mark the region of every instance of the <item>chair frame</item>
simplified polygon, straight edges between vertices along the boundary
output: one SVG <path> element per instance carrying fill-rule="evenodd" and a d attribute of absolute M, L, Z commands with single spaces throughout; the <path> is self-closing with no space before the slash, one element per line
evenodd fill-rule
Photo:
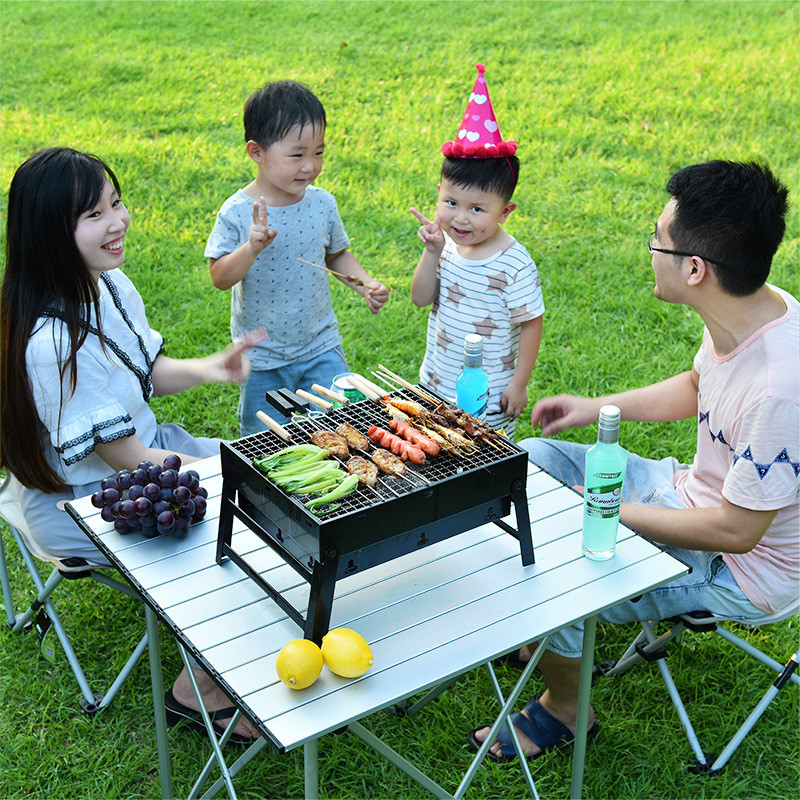
<path fill-rule="evenodd" d="M 672 618 L 673 626 L 660 636 L 656 636 L 652 622 L 641 621 L 642 632 L 618 661 L 606 663 L 595 668 L 597 674 L 611 677 L 619 675 L 641 661 L 655 662 L 659 670 L 673 704 L 677 712 L 696 760 L 689 768 L 693 773 L 713 775 L 722 771 L 738 747 L 758 721 L 779 691 L 789 682 L 800 685 L 800 678 L 797 673 L 798 663 L 798 650 L 794 652 L 784 666 L 766 655 L 742 638 L 719 624 L 725 622 L 737 622 L 715 616 L 705 611 L 695 611 Z M 714 633 L 771 669 L 777 676 L 729 742 L 718 756 L 704 751 L 699 741 L 666 662 L 668 654 L 665 645 L 687 632 Z M 762 622 L 748 627 L 755 628 L 794 616 L 799 611 L 795 608 L 783 614 L 776 615 Z"/>
<path fill-rule="evenodd" d="M 0 518 L 6 525 L 27 569 L 36 593 L 29 605 L 24 611 L 18 612 L 15 607 L 3 539 L 0 534 L 0 586 L 2 590 L 7 630 L 14 633 L 24 633 L 34 626 L 43 645 L 43 632 L 39 626 L 51 624 L 80 689 L 79 705 L 83 714 L 93 714 L 108 707 L 147 648 L 148 640 L 147 633 L 140 639 L 123 668 L 105 693 L 93 692 L 71 644 L 70 639 L 52 600 L 52 595 L 63 580 L 90 579 L 129 596 L 140 599 L 132 587 L 115 579 L 84 559 L 76 557 L 61 559 L 42 553 L 36 546 L 26 529 L 18 504 L 4 497 L 9 484 L 7 477 L 0 488 Z M 53 564 L 53 568 L 45 581 L 42 577 L 35 559 Z"/>

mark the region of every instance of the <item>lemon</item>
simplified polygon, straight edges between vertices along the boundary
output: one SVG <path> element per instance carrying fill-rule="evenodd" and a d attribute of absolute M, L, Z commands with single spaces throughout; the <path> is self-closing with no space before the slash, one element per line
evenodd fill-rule
<path fill-rule="evenodd" d="M 350 629 L 344 628 L 337 628 L 328 632 L 322 639 L 322 656 L 327 667 L 337 675 L 348 678 L 353 678 L 361 676 L 373 665 L 374 661 L 370 647 L 360 634 Z"/>
<path fill-rule="evenodd" d="M 280 650 L 276 660 L 276 671 L 281 681 L 292 689 L 298 690 L 306 688 L 314 683 L 321 673 L 323 666 L 323 657 L 319 647 L 312 641 L 303 638 L 290 641 Z"/>

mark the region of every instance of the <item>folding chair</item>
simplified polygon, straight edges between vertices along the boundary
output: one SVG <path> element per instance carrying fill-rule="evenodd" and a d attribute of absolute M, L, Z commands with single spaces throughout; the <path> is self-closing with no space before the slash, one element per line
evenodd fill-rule
<path fill-rule="evenodd" d="M 723 769 L 737 748 L 757 722 L 780 690 L 789 682 L 800 685 L 800 679 L 796 673 L 798 665 L 798 650 L 794 652 L 784 666 L 720 624 L 727 622 L 754 629 L 795 616 L 800 609 L 800 604 L 791 609 L 763 620 L 756 625 L 748 626 L 741 623 L 714 616 L 706 611 L 695 611 L 672 618 L 673 627 L 657 638 L 651 622 L 641 622 L 642 632 L 618 662 L 608 662 L 595 668 L 597 673 L 607 676 L 619 675 L 640 661 L 655 661 L 677 712 L 695 756 L 695 763 L 688 768 L 694 773 L 715 774 Z M 777 673 L 775 679 L 719 756 L 703 752 L 666 662 L 668 653 L 664 645 L 677 638 L 683 636 L 686 631 L 715 634 Z"/>
<path fill-rule="evenodd" d="M 142 637 L 124 667 L 105 694 L 93 692 L 87 680 L 51 598 L 53 593 L 63 580 L 90 579 L 138 599 L 136 592 L 128 585 L 120 582 L 100 571 L 99 567 L 79 557 L 59 558 L 42 551 L 27 528 L 18 499 L 13 477 L 8 474 L 0 488 L 0 517 L 6 524 L 23 560 L 35 588 L 36 596 L 25 611 L 19 613 L 15 610 L 2 536 L 0 536 L 0 580 L 5 609 L 7 627 L 13 632 L 25 632 L 33 626 L 39 639 L 42 655 L 51 662 L 55 660 L 56 652 L 50 643 L 50 631 L 54 632 L 81 690 L 80 706 L 84 714 L 92 714 L 107 707 L 113 700 L 125 680 L 147 647 L 147 633 Z M 53 568 L 45 582 L 42 577 L 34 559 L 52 564 Z"/>

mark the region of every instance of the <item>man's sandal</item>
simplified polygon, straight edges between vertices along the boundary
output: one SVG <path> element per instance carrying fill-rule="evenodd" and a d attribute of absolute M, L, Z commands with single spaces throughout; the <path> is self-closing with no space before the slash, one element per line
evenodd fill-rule
<path fill-rule="evenodd" d="M 548 752 L 566 747 L 574 741 L 574 735 L 565 725 L 546 710 L 539 701 L 539 695 L 535 695 L 525 707 L 527 717 L 518 711 L 510 718 L 515 727 L 542 750 L 528 760 L 532 760 Z M 487 756 L 492 762 L 505 763 L 512 761 L 517 755 L 507 725 L 503 725 L 496 737 L 501 746 L 501 755 L 496 755 L 489 750 Z M 478 731 L 490 726 L 484 725 L 471 731 L 468 735 L 469 749 L 476 753 L 483 744 L 475 736 Z M 594 739 L 600 729 L 596 721 L 587 733 L 587 743 Z"/>

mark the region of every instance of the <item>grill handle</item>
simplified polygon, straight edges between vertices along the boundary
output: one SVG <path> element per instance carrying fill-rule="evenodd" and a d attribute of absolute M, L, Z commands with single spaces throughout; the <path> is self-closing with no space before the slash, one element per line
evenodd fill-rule
<path fill-rule="evenodd" d="M 275 420 L 268 416 L 264 411 L 257 410 L 256 415 L 263 423 L 280 437 L 287 442 L 291 440 L 291 436 L 287 430 Z"/>
<path fill-rule="evenodd" d="M 327 411 L 334 407 L 332 403 L 305 390 L 298 388 L 295 393 L 302 398 L 326 411 Z"/>
<path fill-rule="evenodd" d="M 351 402 L 349 398 L 325 388 L 316 383 L 311 385 L 311 389 L 318 394 L 335 403 L 342 405 L 346 405 Z"/>

